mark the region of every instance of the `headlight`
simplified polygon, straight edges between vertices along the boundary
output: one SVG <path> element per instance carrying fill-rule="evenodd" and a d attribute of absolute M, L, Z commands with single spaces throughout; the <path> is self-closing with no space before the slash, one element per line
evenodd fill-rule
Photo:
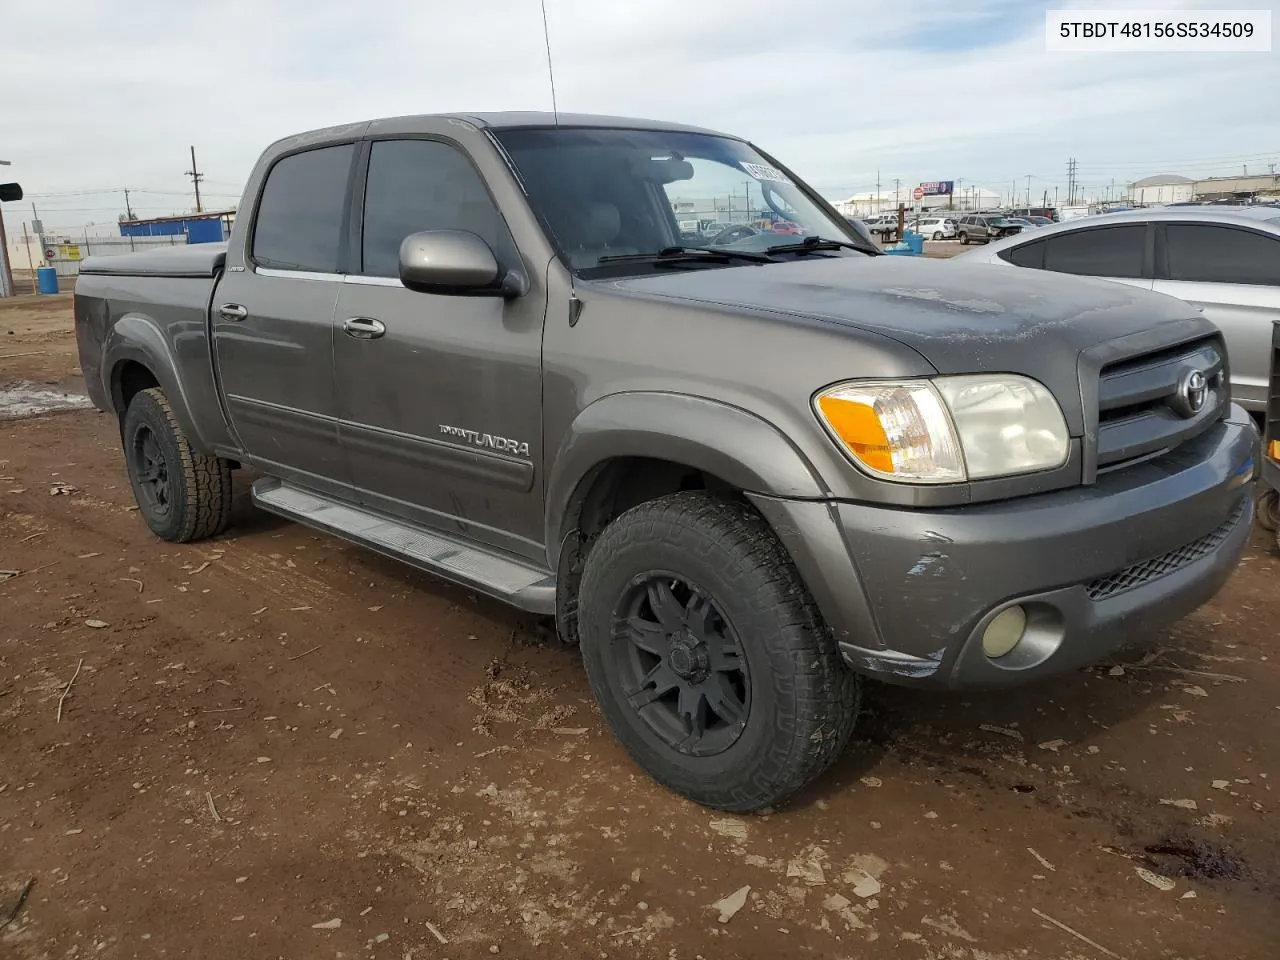
<path fill-rule="evenodd" d="M 1060 407 L 1047 389 L 1033 379 L 1012 375 L 974 375 L 894 382 L 872 381 L 842 384 L 824 390 L 815 397 L 814 406 L 821 422 L 861 468 L 875 476 L 896 481 L 924 483 L 951 483 L 1031 472 L 1062 466 L 1068 455 L 1069 437 Z"/>
<path fill-rule="evenodd" d="M 974 375 L 937 378 L 934 382 L 950 411 L 959 436 L 969 479 L 978 479 L 1030 472 L 1058 467 L 1065 463 L 1069 452 L 1069 436 L 1062 412 L 1056 400 L 1044 386 L 1029 378 L 1007 375 Z"/>

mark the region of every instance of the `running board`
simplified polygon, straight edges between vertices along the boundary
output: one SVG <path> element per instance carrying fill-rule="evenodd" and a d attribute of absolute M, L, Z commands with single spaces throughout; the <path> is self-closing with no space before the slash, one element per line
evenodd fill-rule
<path fill-rule="evenodd" d="M 469 544 L 445 535 L 381 516 L 361 508 L 304 490 L 274 478 L 261 478 L 252 485 L 253 503 L 265 510 L 341 538 L 532 613 L 550 615 L 555 613 L 555 581 L 550 573 L 518 559 Z"/>

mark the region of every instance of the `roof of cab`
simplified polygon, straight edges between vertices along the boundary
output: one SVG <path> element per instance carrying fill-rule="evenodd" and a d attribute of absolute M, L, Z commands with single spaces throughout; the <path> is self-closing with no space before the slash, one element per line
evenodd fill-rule
<path fill-rule="evenodd" d="M 461 113 L 445 115 L 455 118 L 467 120 L 478 126 L 494 129 L 506 129 L 524 127 L 584 127 L 673 131 L 730 136 L 713 130 L 684 124 L 646 119 L 603 115 L 568 113 L 557 114 L 546 111 L 501 111 L 499 112 Z"/>
<path fill-rule="evenodd" d="M 695 126 L 647 119 L 571 113 L 554 114 L 548 111 L 491 112 L 426 114 L 385 117 L 300 132 L 278 140 L 277 144 L 313 143 L 345 136 L 359 135 L 392 125 L 401 130 L 414 127 L 414 121 L 422 121 L 423 126 L 441 121 L 463 122 L 482 129 L 505 130 L 520 128 L 604 128 L 694 133 L 743 139 L 733 135 Z"/>

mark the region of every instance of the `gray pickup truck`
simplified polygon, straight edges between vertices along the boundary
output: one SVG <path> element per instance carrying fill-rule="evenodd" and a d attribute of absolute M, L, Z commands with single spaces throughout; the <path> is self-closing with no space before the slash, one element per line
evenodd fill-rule
<path fill-rule="evenodd" d="M 1251 528 L 1258 436 L 1250 418 L 1227 397 L 1227 356 L 1217 328 L 1181 301 L 1102 281 L 883 255 L 782 164 L 742 139 L 684 126 L 615 118 L 520 113 L 392 118 L 311 132 L 272 144 L 252 171 L 229 243 L 84 261 L 74 312 L 84 377 L 96 406 L 118 417 L 126 465 L 144 521 L 170 542 L 215 537 L 228 526 L 233 469 L 253 466 L 255 504 L 537 614 L 555 616 L 561 638 L 581 648 L 590 685 L 610 726 L 638 763 L 659 781 L 709 807 L 743 811 L 778 804 L 825 768 L 848 742 L 859 707 L 859 676 L 943 688 L 1015 685 L 1086 665 L 1211 598 L 1231 573 Z M 681 239 L 678 211 L 695 209 L 726 223 L 718 235 Z"/>

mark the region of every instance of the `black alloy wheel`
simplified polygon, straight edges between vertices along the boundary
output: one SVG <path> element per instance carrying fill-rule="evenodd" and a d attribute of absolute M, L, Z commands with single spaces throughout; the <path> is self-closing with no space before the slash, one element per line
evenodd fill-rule
<path fill-rule="evenodd" d="M 169 468 L 157 437 L 148 424 L 143 423 L 138 425 L 131 440 L 129 451 L 132 472 L 137 484 L 138 496 L 149 515 L 159 518 L 167 517 L 171 509 L 172 503 Z"/>
<path fill-rule="evenodd" d="M 721 753 L 738 740 L 751 708 L 749 668 L 740 642 L 714 601 L 698 586 L 669 571 L 653 571 L 634 578 L 616 613 L 613 628 L 615 638 L 623 641 L 610 646 L 617 674 L 627 690 L 627 703 L 662 742 L 683 754 L 699 757 Z"/>

